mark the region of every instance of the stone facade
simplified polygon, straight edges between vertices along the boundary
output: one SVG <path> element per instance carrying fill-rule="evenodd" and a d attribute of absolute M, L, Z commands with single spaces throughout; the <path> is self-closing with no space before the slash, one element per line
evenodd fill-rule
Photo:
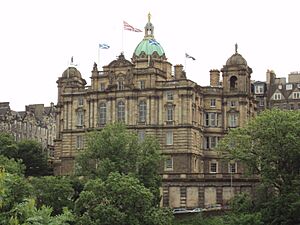
<path fill-rule="evenodd" d="M 258 112 L 268 109 L 277 108 L 287 110 L 300 110 L 300 72 L 293 72 L 288 75 L 288 82 L 286 82 L 286 78 L 284 77 L 277 78 L 275 72 L 269 69 L 266 74 L 266 82 L 259 81 L 253 82 L 253 86 L 256 100 L 257 102 L 257 106 Z"/>
<path fill-rule="evenodd" d="M 25 111 L 15 111 L 10 109 L 9 102 L 0 102 L 0 131 L 9 133 L 13 135 L 16 141 L 32 139 L 37 141 L 42 144 L 43 149 L 47 150 L 50 157 L 54 157 L 54 140 L 56 136 L 56 119 L 55 108 L 52 102 L 50 107 L 46 107 L 42 104 L 37 104 L 29 105 L 25 107 Z"/>
<path fill-rule="evenodd" d="M 92 70 L 91 85 L 87 86 L 87 82 L 82 78 L 81 74 L 73 64 L 69 66 L 58 80 L 57 127 L 57 136 L 55 142 L 55 175 L 73 174 L 74 168 L 74 159 L 79 151 L 85 148 L 85 133 L 92 130 L 101 130 L 106 124 L 121 120 L 142 139 L 147 135 L 155 136 L 161 145 L 162 153 L 165 157 L 162 167 L 163 184 L 161 188 L 162 199 L 161 206 L 180 207 L 197 207 L 217 203 L 225 204 L 233 195 L 242 191 L 252 192 L 258 179 L 243 176 L 243 168 L 239 162 L 226 162 L 218 157 L 214 149 L 219 139 L 223 137 L 229 129 L 245 125 L 248 120 L 255 115 L 255 101 L 251 87 L 251 77 L 252 69 L 248 66 L 246 61 L 237 51 L 229 58 L 221 70 L 211 70 L 211 86 L 203 87 L 188 79 L 182 65 L 175 65 L 172 70 L 172 64 L 168 61 L 162 48 L 154 38 L 153 32 L 154 28 L 149 19 L 145 27 L 145 37 L 138 45 L 130 62 L 123 54 L 99 71 L 95 62 Z M 222 80 L 219 79 L 222 72 Z"/>

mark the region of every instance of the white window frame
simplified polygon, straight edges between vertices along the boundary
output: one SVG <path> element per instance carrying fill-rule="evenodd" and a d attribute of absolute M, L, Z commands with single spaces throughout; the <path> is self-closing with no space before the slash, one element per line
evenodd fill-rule
<path fill-rule="evenodd" d="M 122 79 L 121 78 L 118 82 L 118 90 L 124 90 L 124 80 Z"/>
<path fill-rule="evenodd" d="M 282 95 L 281 93 L 274 93 L 273 99 L 276 100 L 281 100 L 282 98 L 281 99 Z"/>
<path fill-rule="evenodd" d="M 76 135 L 76 149 L 83 149 L 83 136 L 82 135 L 78 135 L 77 137 Z"/>
<path fill-rule="evenodd" d="M 237 163 L 235 162 L 229 162 L 228 165 L 228 173 L 232 174 L 237 173 Z"/>
<path fill-rule="evenodd" d="M 173 131 L 167 131 L 166 134 L 166 145 L 173 145 Z"/>
<path fill-rule="evenodd" d="M 255 85 L 255 94 L 263 94 L 264 92 L 264 86 L 262 85 Z"/>
<path fill-rule="evenodd" d="M 205 144 L 204 148 L 207 149 L 213 149 L 217 146 L 218 142 L 218 138 L 219 140 L 218 136 L 206 136 L 205 139 Z"/>
<path fill-rule="evenodd" d="M 210 161 L 209 164 L 209 173 L 215 173 L 213 174 L 218 173 L 218 162 L 216 161 Z M 215 168 L 215 170 L 212 170 L 212 168 Z"/>
<path fill-rule="evenodd" d="M 166 95 L 167 99 L 167 101 L 173 101 L 174 99 L 173 92 L 171 91 L 167 91 Z"/>
<path fill-rule="evenodd" d="M 292 90 L 293 89 L 293 85 L 291 84 L 286 84 L 286 90 Z"/>
<path fill-rule="evenodd" d="M 140 80 L 140 89 L 145 89 L 145 82 L 146 84 L 145 80 Z"/>
<path fill-rule="evenodd" d="M 141 100 L 143 101 L 140 101 L 139 106 L 139 122 L 146 122 L 147 112 L 147 104 L 145 100 Z"/>
<path fill-rule="evenodd" d="M 215 108 L 216 106 L 216 99 L 210 99 L 210 107 L 211 107 Z"/>
<path fill-rule="evenodd" d="M 99 110 L 99 124 L 102 125 L 106 124 L 106 103 L 100 103 Z"/>
<path fill-rule="evenodd" d="M 173 157 L 169 156 L 164 160 L 164 170 L 167 171 L 173 171 L 173 165 L 174 161 L 173 163 Z"/>
<path fill-rule="evenodd" d="M 124 122 L 125 122 L 125 105 L 124 101 L 119 101 L 117 104 L 117 121 Z"/>
<path fill-rule="evenodd" d="M 236 113 L 232 113 L 228 115 L 228 126 L 231 127 L 237 127 L 238 125 L 238 114 Z"/>
<path fill-rule="evenodd" d="M 100 83 L 100 91 L 105 91 L 105 83 Z"/>
<path fill-rule="evenodd" d="M 83 126 L 84 124 L 84 111 L 81 109 L 77 111 L 77 126 Z"/>
<path fill-rule="evenodd" d="M 167 121 L 173 121 L 174 119 L 174 106 L 170 104 L 168 104 L 167 107 L 166 111 L 167 109 Z"/>
<path fill-rule="evenodd" d="M 218 113 L 205 113 L 205 125 L 208 127 L 218 127 Z"/>
<path fill-rule="evenodd" d="M 293 99 L 300 99 L 300 92 L 293 92 Z"/>

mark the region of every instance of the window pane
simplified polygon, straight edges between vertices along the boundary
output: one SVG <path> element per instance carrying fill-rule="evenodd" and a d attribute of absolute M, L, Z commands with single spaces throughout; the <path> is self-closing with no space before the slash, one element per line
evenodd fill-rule
<path fill-rule="evenodd" d="M 145 101 L 141 101 L 139 105 L 139 122 L 145 122 L 146 120 L 147 110 L 147 106 Z"/>
<path fill-rule="evenodd" d="M 118 121 L 125 121 L 125 106 L 124 102 L 120 101 L 118 104 L 117 109 L 117 117 Z"/>
<path fill-rule="evenodd" d="M 106 105 L 105 103 L 101 103 L 100 105 L 99 112 L 99 122 L 101 125 L 106 124 Z"/>
<path fill-rule="evenodd" d="M 166 136 L 166 144 L 169 145 L 173 145 L 173 131 L 167 131 Z"/>

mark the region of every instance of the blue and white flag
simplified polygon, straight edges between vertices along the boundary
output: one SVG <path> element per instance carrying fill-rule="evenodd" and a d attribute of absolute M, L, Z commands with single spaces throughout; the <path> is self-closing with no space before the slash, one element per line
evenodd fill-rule
<path fill-rule="evenodd" d="M 102 49 L 109 49 L 111 47 L 109 45 L 102 43 L 104 44 L 99 44 L 99 48 Z"/>
<path fill-rule="evenodd" d="M 159 44 L 156 40 L 152 39 L 150 39 L 149 42 L 149 44 L 154 45 L 160 46 L 159 45 Z"/>

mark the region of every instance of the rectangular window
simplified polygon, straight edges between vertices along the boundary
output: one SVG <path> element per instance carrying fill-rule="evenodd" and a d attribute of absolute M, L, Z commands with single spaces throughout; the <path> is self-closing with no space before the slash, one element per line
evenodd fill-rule
<path fill-rule="evenodd" d="M 238 125 L 238 115 L 236 114 L 229 114 L 229 127 L 237 127 Z"/>
<path fill-rule="evenodd" d="M 173 92 L 172 91 L 168 91 L 167 94 L 167 101 L 173 101 Z"/>
<path fill-rule="evenodd" d="M 118 90 L 124 90 L 124 81 L 123 80 L 119 80 L 118 83 Z"/>
<path fill-rule="evenodd" d="M 78 106 L 83 106 L 84 102 L 84 99 L 81 97 L 79 97 L 78 100 Z"/>
<path fill-rule="evenodd" d="M 280 100 L 281 98 L 281 93 L 275 93 L 274 96 L 274 100 Z"/>
<path fill-rule="evenodd" d="M 255 87 L 255 94 L 263 94 L 264 92 L 264 86 L 262 85 L 258 85 L 256 86 Z"/>
<path fill-rule="evenodd" d="M 286 90 L 292 90 L 293 86 L 292 84 L 286 84 Z"/>
<path fill-rule="evenodd" d="M 84 124 L 84 112 L 81 110 L 80 109 L 77 113 L 77 126 L 83 126 Z"/>
<path fill-rule="evenodd" d="M 165 160 L 164 167 L 166 172 L 167 171 L 172 171 L 173 169 L 173 158 L 171 157 L 167 157 Z"/>
<path fill-rule="evenodd" d="M 205 149 L 212 149 L 216 147 L 218 143 L 218 137 L 216 136 L 207 136 L 205 139 Z"/>
<path fill-rule="evenodd" d="M 259 101 L 259 106 L 264 106 L 264 98 L 260 98 Z"/>
<path fill-rule="evenodd" d="M 217 173 L 217 162 L 210 162 L 210 173 Z"/>
<path fill-rule="evenodd" d="M 83 137 L 81 136 L 76 136 L 76 149 L 83 149 Z"/>
<path fill-rule="evenodd" d="M 141 80 L 140 83 L 140 89 L 145 89 L 145 80 Z"/>
<path fill-rule="evenodd" d="M 211 99 L 210 102 L 210 107 L 216 107 L 216 99 Z"/>
<path fill-rule="evenodd" d="M 167 121 L 173 121 L 174 117 L 173 116 L 173 105 L 167 105 Z"/>
<path fill-rule="evenodd" d="M 99 121 L 100 125 L 102 125 L 106 124 L 106 105 L 105 103 L 101 103 L 99 109 Z"/>
<path fill-rule="evenodd" d="M 166 145 L 173 145 L 173 131 L 167 131 L 166 134 Z"/>
<path fill-rule="evenodd" d="M 138 139 L 141 143 L 142 142 L 145 140 L 145 131 L 144 130 L 140 130 L 139 132 L 138 130 Z"/>
<path fill-rule="evenodd" d="M 293 92 L 293 99 L 299 99 L 300 97 L 300 92 Z"/>
<path fill-rule="evenodd" d="M 218 114 L 216 113 L 206 113 L 205 116 L 205 125 L 209 127 L 217 127 L 218 125 Z"/>
<path fill-rule="evenodd" d="M 105 91 L 105 83 L 100 83 L 100 91 Z"/>
<path fill-rule="evenodd" d="M 227 172 L 232 173 L 236 173 L 237 171 L 237 163 L 229 163 L 228 166 L 229 171 Z"/>

